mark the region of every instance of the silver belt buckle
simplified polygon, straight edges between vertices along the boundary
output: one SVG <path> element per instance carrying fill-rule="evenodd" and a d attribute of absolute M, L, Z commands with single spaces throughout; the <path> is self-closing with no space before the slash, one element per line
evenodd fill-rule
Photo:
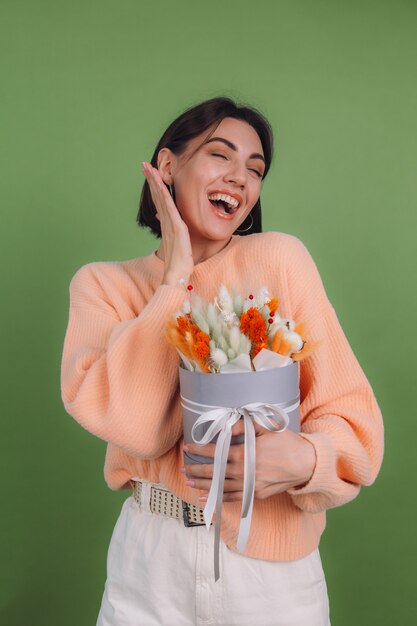
<path fill-rule="evenodd" d="M 186 527 L 203 526 L 206 524 L 203 522 L 196 522 L 190 519 L 190 506 L 187 502 L 183 501 L 182 500 L 183 518 L 184 526 Z"/>

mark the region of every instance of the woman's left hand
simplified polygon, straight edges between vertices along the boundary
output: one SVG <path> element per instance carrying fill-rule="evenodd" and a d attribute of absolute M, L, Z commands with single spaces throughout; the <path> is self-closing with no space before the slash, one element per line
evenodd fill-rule
<path fill-rule="evenodd" d="M 270 432 L 255 424 L 256 436 L 256 457 L 255 498 L 263 499 L 285 491 L 292 487 L 302 486 L 309 481 L 314 470 L 316 458 L 314 448 L 309 442 L 298 434 L 288 429 L 279 433 Z M 239 444 L 231 445 L 226 470 L 223 501 L 232 501 L 241 500 L 243 495 L 244 461 L 244 444 Z M 188 464 L 182 470 L 187 479 L 187 484 L 191 487 L 208 492 L 210 488 L 213 474 L 213 464 Z M 190 443 L 186 447 L 191 454 L 214 457 L 215 444 L 202 445 Z M 233 427 L 232 434 L 237 435 L 242 434 L 244 429 L 243 419 Z M 207 494 L 202 494 L 199 499 L 203 501 L 207 498 Z"/>

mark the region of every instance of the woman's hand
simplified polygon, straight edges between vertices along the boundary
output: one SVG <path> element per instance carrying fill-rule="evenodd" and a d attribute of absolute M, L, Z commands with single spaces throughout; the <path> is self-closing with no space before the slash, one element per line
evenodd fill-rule
<path fill-rule="evenodd" d="M 149 185 L 152 198 L 157 210 L 156 215 L 160 222 L 162 237 L 162 246 L 165 268 L 162 284 L 177 285 L 180 278 L 188 282 L 194 268 L 194 264 L 189 231 L 160 175 L 158 170 L 149 163 L 142 162 L 143 172 Z"/>
<path fill-rule="evenodd" d="M 268 431 L 255 424 L 256 434 L 256 457 L 255 498 L 263 499 L 285 491 L 292 487 L 302 486 L 310 479 L 315 467 L 315 452 L 313 446 L 304 438 L 288 429 L 280 433 L 276 433 Z M 244 444 L 231 445 L 228 459 L 223 501 L 242 500 L 243 490 L 244 464 Z M 186 474 L 188 486 L 208 492 L 210 488 L 213 474 L 213 464 L 189 464 L 182 471 Z M 190 453 L 214 458 L 215 443 L 204 446 L 189 443 L 186 447 Z M 232 431 L 233 435 L 243 434 L 243 419 L 234 426 Z M 207 499 L 207 494 L 202 494 L 199 499 L 203 501 Z"/>

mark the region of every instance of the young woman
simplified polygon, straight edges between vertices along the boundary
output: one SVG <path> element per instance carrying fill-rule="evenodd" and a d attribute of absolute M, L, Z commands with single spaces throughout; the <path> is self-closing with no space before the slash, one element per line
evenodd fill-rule
<path fill-rule="evenodd" d="M 71 280 L 69 320 L 62 360 L 62 398 L 67 411 L 92 433 L 108 442 L 104 474 L 110 489 L 134 489 L 123 505 L 109 546 L 107 580 L 98 621 L 99 626 L 167 625 L 326 626 L 330 623 L 326 585 L 318 550 L 327 510 L 356 498 L 361 485 L 371 485 L 379 470 L 383 452 L 383 429 L 380 411 L 369 384 L 350 347 L 325 292 L 315 264 L 300 239 L 280 232 L 262 233 L 260 193 L 272 159 L 272 132 L 266 119 L 254 109 L 239 106 L 227 98 L 213 98 L 186 111 L 170 125 L 159 142 L 150 162 L 143 162 L 144 185 L 138 217 L 139 226 L 148 227 L 161 241 L 158 249 L 150 255 L 123 262 L 96 262 L 82 267 Z M 188 283 L 204 298 L 212 301 L 221 283 L 233 284 L 242 295 L 263 285 L 280 298 L 280 315 L 304 322 L 306 335 L 312 341 L 321 340 L 320 346 L 300 365 L 300 381 L 302 433 L 287 430 L 278 435 L 257 429 L 255 502 L 250 534 L 244 555 L 236 551 L 243 483 L 242 445 L 232 445 L 227 466 L 221 532 L 221 579 L 213 581 L 213 527 L 208 531 L 201 523 L 201 511 L 211 484 L 213 465 L 183 465 L 182 419 L 178 385 L 178 355 L 164 340 L 164 324 L 182 307 Z M 188 451 L 214 457 L 213 443 L 203 448 L 189 444 Z"/>

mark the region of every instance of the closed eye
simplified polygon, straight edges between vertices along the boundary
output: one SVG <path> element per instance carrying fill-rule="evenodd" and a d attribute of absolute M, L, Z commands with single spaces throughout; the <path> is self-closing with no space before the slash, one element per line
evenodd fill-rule
<path fill-rule="evenodd" d="M 248 168 L 249 170 L 250 171 L 255 173 L 256 174 L 258 178 L 262 179 L 263 177 L 263 173 L 253 168 Z M 226 155 L 219 153 L 211 153 L 212 157 L 213 156 L 219 157 L 223 159 L 228 160 L 228 158 Z"/>

